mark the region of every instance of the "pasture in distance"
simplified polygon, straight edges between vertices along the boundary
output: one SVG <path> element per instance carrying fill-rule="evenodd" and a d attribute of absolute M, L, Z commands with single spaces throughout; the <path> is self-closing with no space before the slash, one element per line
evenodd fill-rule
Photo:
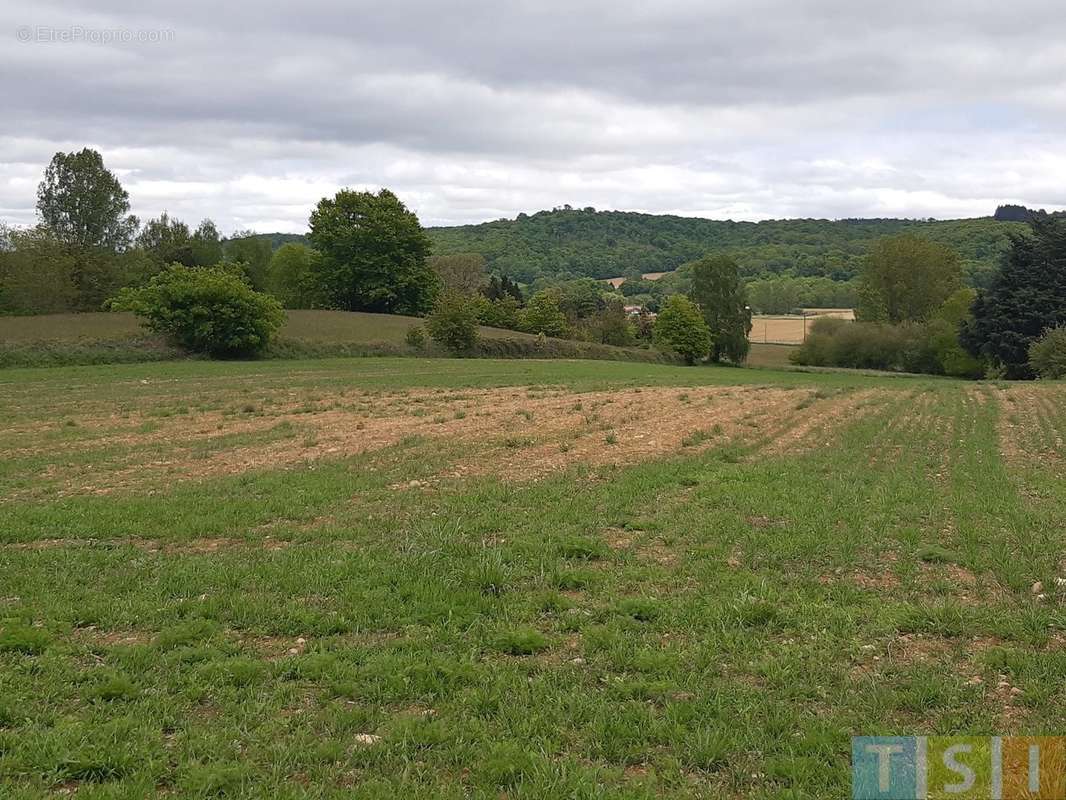
<path fill-rule="evenodd" d="M 1066 385 L 1026 385 L 584 361 L 382 358 L 224 363 L 197 361 L 0 372 L 0 795 L 23 799 L 75 793 L 80 797 L 652 798 L 847 796 L 851 734 L 1062 732 L 1066 697 L 1066 550 Z"/>

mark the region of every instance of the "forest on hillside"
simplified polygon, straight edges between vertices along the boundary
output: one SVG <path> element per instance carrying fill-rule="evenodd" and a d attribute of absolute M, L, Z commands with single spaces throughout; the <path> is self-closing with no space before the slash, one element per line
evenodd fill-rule
<path fill-rule="evenodd" d="M 565 207 L 481 224 L 427 229 L 436 255 L 475 252 L 485 257 L 489 271 L 529 284 L 540 278 L 555 280 L 577 277 L 607 278 L 673 270 L 710 252 L 729 254 L 739 263 L 743 278 L 786 276 L 848 281 L 857 276 L 870 243 L 882 237 L 908 232 L 951 247 L 961 255 L 966 282 L 977 287 L 986 285 L 992 270 L 1009 244 L 1009 232 L 1026 230 L 1021 222 L 997 221 L 991 217 L 948 221 L 889 219 L 853 219 L 834 221 L 810 219 L 774 220 L 755 223 Z"/>

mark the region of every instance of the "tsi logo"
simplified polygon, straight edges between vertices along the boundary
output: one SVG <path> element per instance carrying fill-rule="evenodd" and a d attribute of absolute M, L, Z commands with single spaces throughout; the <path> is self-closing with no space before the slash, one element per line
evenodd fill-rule
<path fill-rule="evenodd" d="M 1066 737 L 852 737 L 852 800 L 939 800 L 943 798 L 978 798 L 996 800 L 1066 800 Z"/>

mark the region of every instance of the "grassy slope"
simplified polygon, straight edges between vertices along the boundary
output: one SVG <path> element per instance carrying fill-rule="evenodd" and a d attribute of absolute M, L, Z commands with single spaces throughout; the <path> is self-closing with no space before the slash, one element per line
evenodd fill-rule
<path fill-rule="evenodd" d="M 280 336 L 319 342 L 374 342 L 402 344 L 408 328 L 425 322 L 418 318 L 394 315 L 322 311 L 290 310 Z M 67 340 L 80 338 L 107 339 L 143 335 L 144 331 L 136 317 L 130 313 L 84 313 L 80 314 L 58 314 L 21 317 L 0 317 L 0 342 L 30 342 L 46 340 Z M 482 327 L 480 335 L 490 338 L 534 338 L 522 333 Z"/>
<path fill-rule="evenodd" d="M 10 317 L 0 316 L 0 365 L 4 347 L 17 350 L 56 350 L 59 355 L 57 360 L 78 363 L 108 363 L 118 361 L 161 360 L 178 357 L 178 353 L 145 340 L 145 332 L 134 315 L 127 313 L 84 313 Z M 404 337 L 409 328 L 424 323 L 421 319 L 406 316 L 333 311 L 312 311 L 290 310 L 280 335 L 282 339 L 295 340 L 310 346 L 381 346 L 401 351 L 405 349 Z M 787 366 L 789 347 L 753 345 L 750 362 L 754 366 Z M 480 327 L 480 337 L 490 340 L 515 340 L 526 343 L 535 341 L 536 337 L 514 331 Z M 85 348 L 85 358 L 65 358 L 72 346 Z M 32 352 L 18 363 L 51 363 L 47 357 L 35 358 Z"/>
<path fill-rule="evenodd" d="M 1004 393 L 957 382 L 662 367 L 620 363 L 382 359 L 224 364 L 195 362 L 5 372 L 1 377 L 0 542 L 61 541 L 41 549 L 0 545 L 0 795 L 36 799 L 57 788 L 98 787 L 107 796 L 250 797 L 587 798 L 848 796 L 849 734 L 1061 732 L 1065 723 L 1066 657 L 1061 593 L 1037 604 L 1028 589 L 1036 579 L 1053 588 L 1066 532 L 1062 386 L 1006 403 Z M 182 413 L 190 405 L 239 404 L 276 390 L 311 400 L 327 391 L 562 384 L 585 391 L 612 386 L 726 384 L 738 382 L 810 387 L 813 407 L 840 391 L 882 390 L 866 413 L 822 434 L 823 447 L 771 455 L 754 445 L 717 447 L 624 468 L 572 469 L 534 483 L 510 484 L 495 478 L 447 479 L 429 489 L 409 486 L 439 473 L 462 449 L 414 437 L 380 454 L 202 481 L 173 481 L 145 490 L 59 495 L 25 481 L 58 459 L 124 458 L 123 450 L 101 450 L 107 430 L 77 422 L 89 407 L 115 410 L 115 427 Z M 995 427 L 1003 414 L 1019 433 L 1028 429 L 1043 452 L 1020 465 L 1000 456 Z M 188 545 L 206 536 L 236 540 L 208 553 Z M 261 546 L 264 537 L 294 544 L 278 549 Z M 150 549 L 130 536 L 158 539 Z"/>

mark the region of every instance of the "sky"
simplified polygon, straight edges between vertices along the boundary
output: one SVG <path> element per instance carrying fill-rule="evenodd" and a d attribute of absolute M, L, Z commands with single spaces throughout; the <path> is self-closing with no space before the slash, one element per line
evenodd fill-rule
<path fill-rule="evenodd" d="M 569 205 L 726 219 L 987 216 L 1003 201 L 1050 209 L 1066 208 L 1066 17 L 1057 0 L 779 1 L 660 0 L 593 2 L 541 0 L 305 1 L 280 7 L 259 0 L 100 0 L 56 3 L 0 1 L 0 57 L 4 111 L 0 134 L 0 222 L 33 225 L 36 187 L 53 152 L 94 147 L 128 190 L 133 212 L 144 220 L 165 211 L 192 224 L 211 217 L 221 230 L 304 231 L 314 203 L 342 188 L 391 188 L 428 225 L 465 224 Z"/>

